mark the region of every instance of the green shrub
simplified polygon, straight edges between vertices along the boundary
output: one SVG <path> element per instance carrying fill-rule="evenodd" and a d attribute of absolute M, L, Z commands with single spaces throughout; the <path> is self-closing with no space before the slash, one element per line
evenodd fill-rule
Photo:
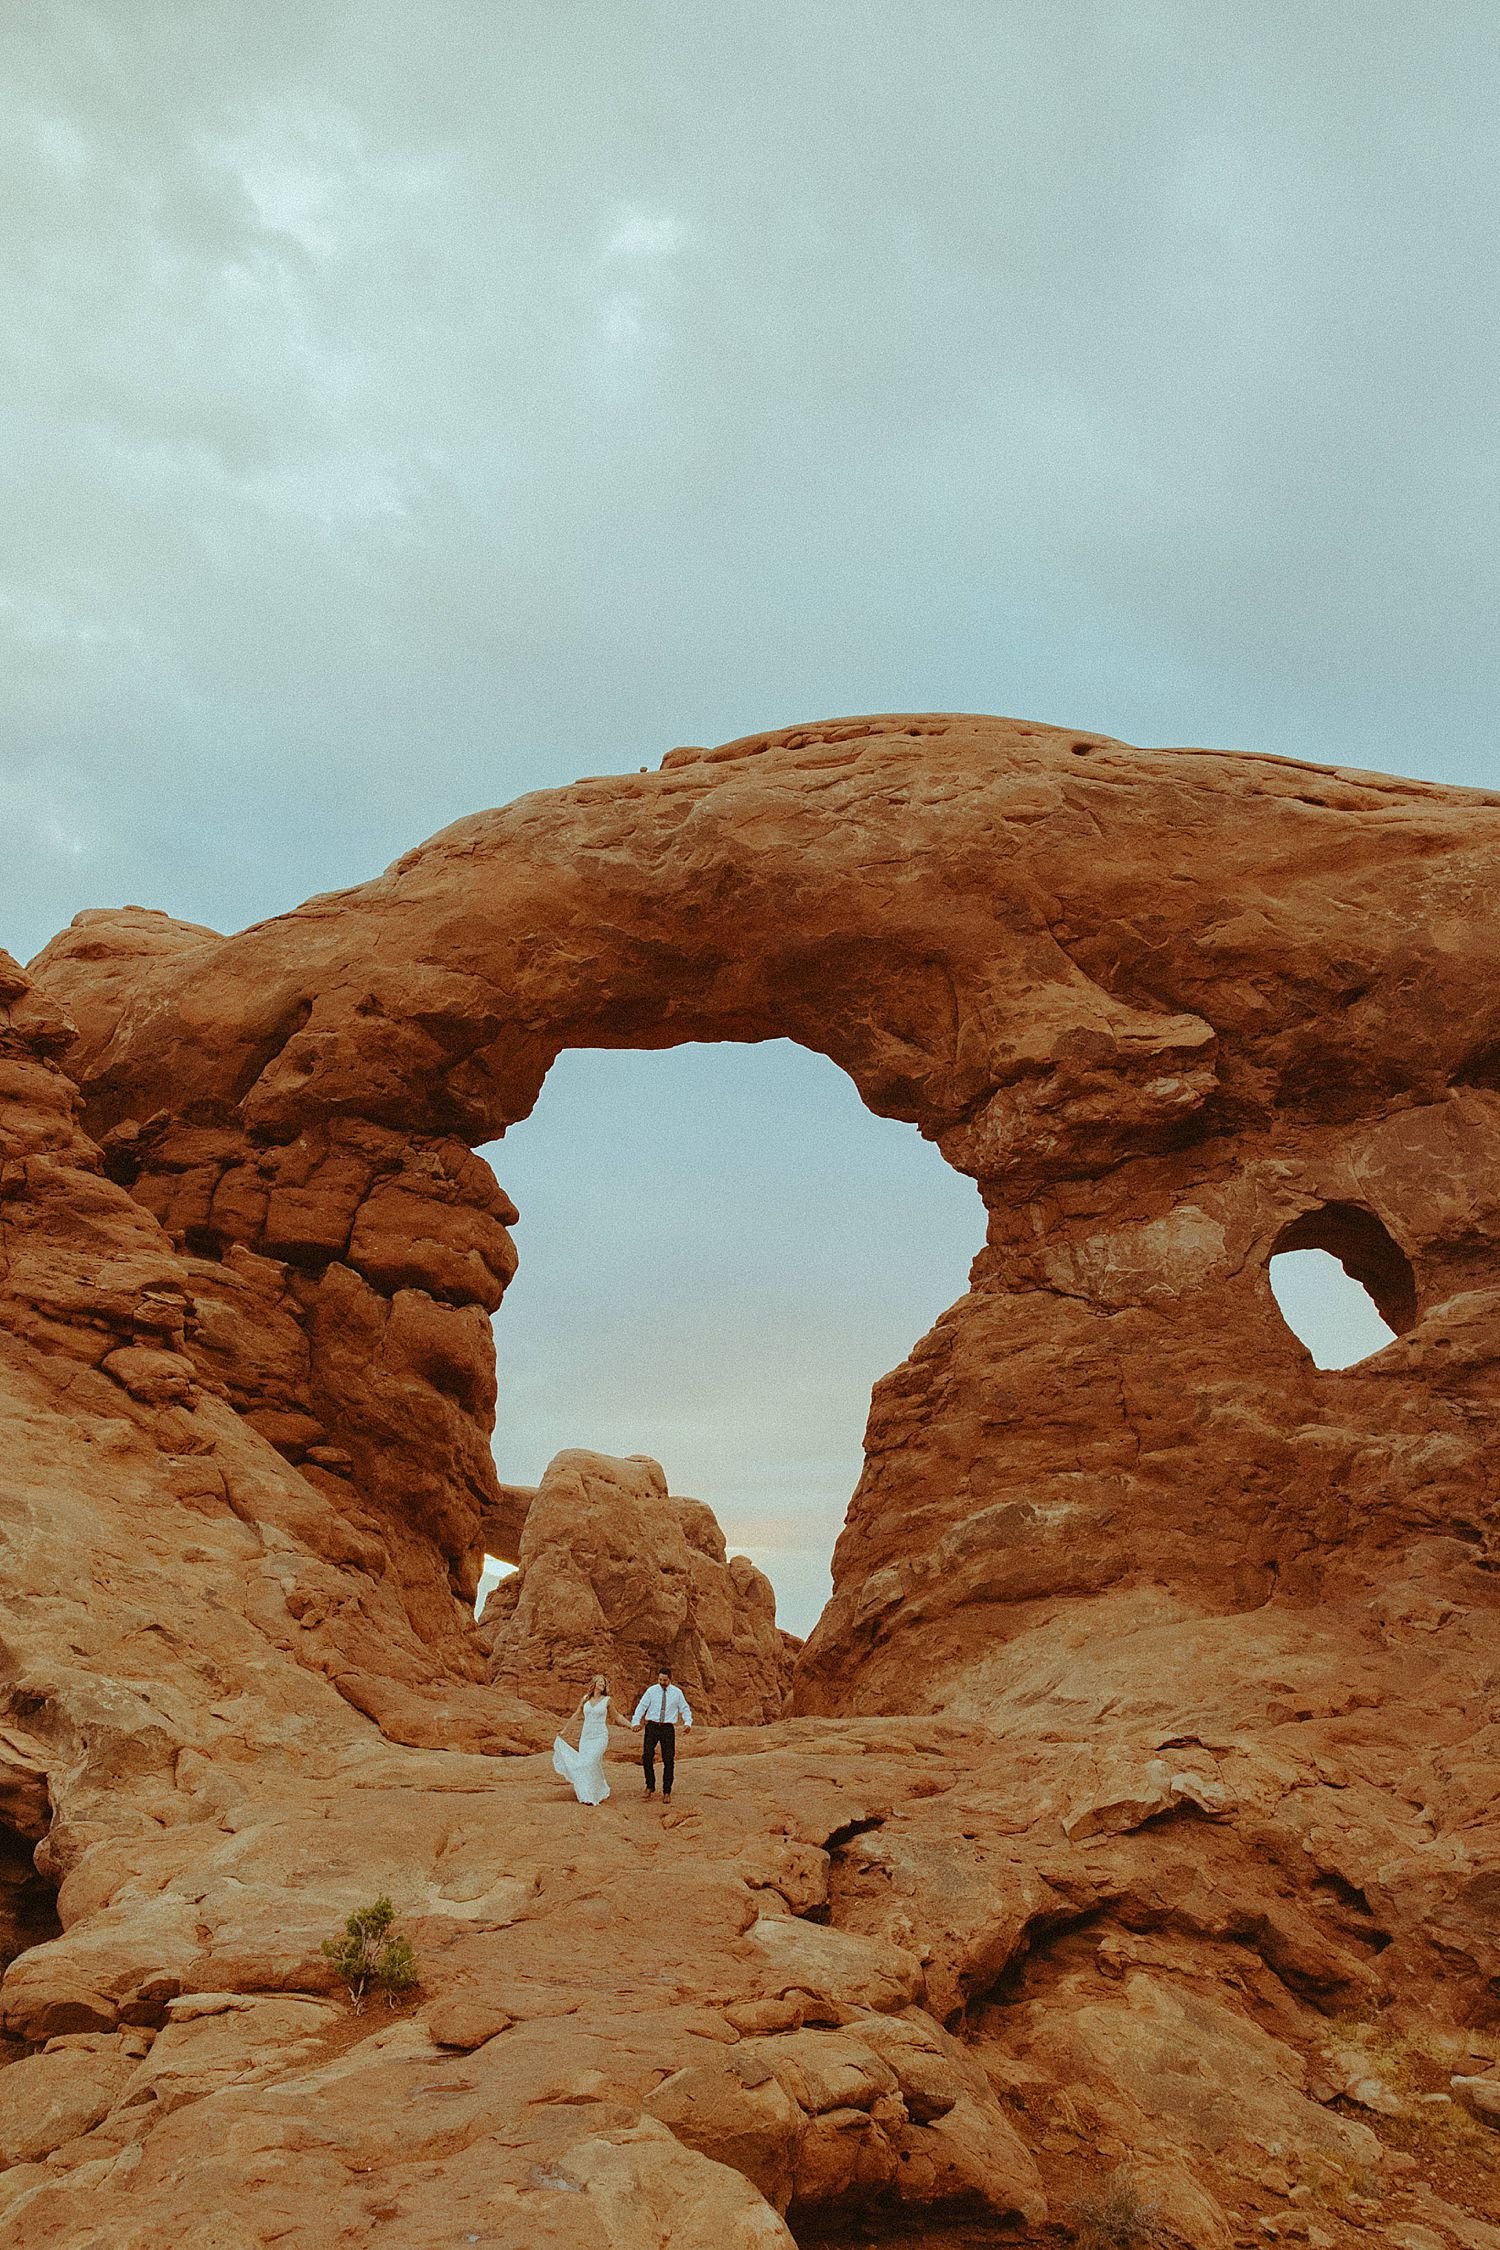
<path fill-rule="evenodd" d="M 1148 2250 L 1160 2241 L 1157 2207 L 1143 2197 L 1129 2173 L 1123 2167 L 1107 2175 L 1098 2188 L 1078 2201 L 1072 2213 L 1072 2231 L 1075 2250 Z"/>
<path fill-rule="evenodd" d="M 347 1917 L 342 1937 L 324 1941 L 321 1949 L 348 1987 L 355 2012 L 361 2010 L 366 1993 L 373 1988 L 384 1991 L 389 2005 L 393 2005 L 397 1995 L 410 1990 L 418 1981 L 417 1962 L 409 1941 L 390 1934 L 395 1912 L 389 1897 L 381 1897 L 368 1907 L 355 1910 Z"/>

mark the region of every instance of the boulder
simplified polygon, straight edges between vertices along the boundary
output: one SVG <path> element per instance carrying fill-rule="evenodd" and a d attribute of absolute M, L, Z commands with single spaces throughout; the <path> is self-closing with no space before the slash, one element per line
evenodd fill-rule
<path fill-rule="evenodd" d="M 0 2165 L 37 2162 L 89 2130 L 104 2117 L 127 2086 L 136 2067 L 119 2040 L 111 2039 L 83 2048 L 61 2044 L 11 2064 L 0 2084 Z"/>
<path fill-rule="evenodd" d="M 562 1715 L 572 1713 L 596 1671 L 608 1676 L 617 1711 L 627 1717 L 661 1665 L 669 1665 L 698 1722 L 755 1723 L 779 1716 L 789 1694 L 794 1643 L 775 1626 L 774 1594 L 767 1579 L 743 1556 L 728 1557 L 718 1524 L 704 1503 L 670 1496 L 661 1466 L 646 1457 L 619 1459 L 574 1449 L 551 1461 L 527 1510 L 519 1546 L 519 1569 L 490 1596 L 476 1636 L 490 1652 L 491 1676 L 506 1691 Z"/>
<path fill-rule="evenodd" d="M 1449 2079 L 1454 2095 L 1471 2114 L 1486 2124 L 1500 2128 L 1500 2073 L 1485 2075 L 1456 2075 Z"/>

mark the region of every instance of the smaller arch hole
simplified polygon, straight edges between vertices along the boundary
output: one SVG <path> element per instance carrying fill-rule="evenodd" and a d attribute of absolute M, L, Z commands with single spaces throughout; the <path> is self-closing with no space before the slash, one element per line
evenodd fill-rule
<path fill-rule="evenodd" d="M 514 1575 L 518 1566 L 487 1553 L 483 1557 L 483 1567 L 476 1593 L 474 1612 L 476 1619 L 482 1617 L 490 1596 L 505 1579 Z"/>
<path fill-rule="evenodd" d="M 1271 1286 L 1283 1318 L 1322 1369 L 1350 1367 L 1384 1348 L 1417 1319 L 1415 1275 L 1405 1254 L 1376 1215 L 1354 1204 L 1329 1203 L 1299 1215 L 1282 1229 L 1272 1249 L 1269 1273 Z"/>

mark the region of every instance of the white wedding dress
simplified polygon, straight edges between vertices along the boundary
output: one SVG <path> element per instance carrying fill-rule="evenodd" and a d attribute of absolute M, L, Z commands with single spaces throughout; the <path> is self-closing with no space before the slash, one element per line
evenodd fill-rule
<path fill-rule="evenodd" d="M 584 1716 L 579 1745 L 575 1752 L 560 1735 L 554 1741 L 553 1762 L 555 1771 L 571 1784 L 579 1801 L 586 1804 L 597 1804 L 608 1798 L 610 1791 L 603 1769 L 608 1740 L 609 1697 L 605 1696 L 583 1703 Z"/>

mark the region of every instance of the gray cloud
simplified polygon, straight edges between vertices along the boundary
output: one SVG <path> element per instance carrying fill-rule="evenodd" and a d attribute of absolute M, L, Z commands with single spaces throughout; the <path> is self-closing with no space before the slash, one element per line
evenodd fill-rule
<path fill-rule="evenodd" d="M 0 26 L 4 438 L 0 438 L 0 738 L 7 944 L 27 954 L 80 906 L 133 898 L 229 927 L 369 873 L 451 817 L 531 788 L 653 759 L 668 746 L 845 709 L 1000 708 L 1151 741 L 1212 741 L 1492 785 L 1496 780 L 1495 136 L 1500 19 L 1468 0 L 1423 13 L 1389 0 L 1275 0 L 1252 10 L 1177 0 L 852 0 L 703 9 L 679 0 L 453 0 L 233 7 L 216 0 L 40 1 Z"/>

